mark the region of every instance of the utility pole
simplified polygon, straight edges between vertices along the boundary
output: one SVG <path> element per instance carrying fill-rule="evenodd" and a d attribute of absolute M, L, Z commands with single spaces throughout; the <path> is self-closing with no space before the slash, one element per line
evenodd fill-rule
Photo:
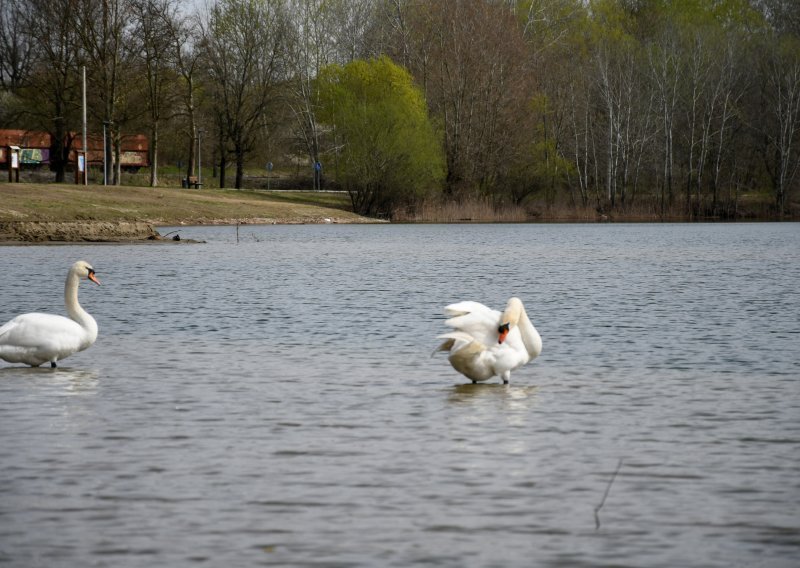
<path fill-rule="evenodd" d="M 86 68 L 84 65 L 82 68 L 82 132 L 84 169 L 81 181 L 81 185 L 88 185 L 88 152 L 87 129 L 87 113 L 86 90 Z"/>

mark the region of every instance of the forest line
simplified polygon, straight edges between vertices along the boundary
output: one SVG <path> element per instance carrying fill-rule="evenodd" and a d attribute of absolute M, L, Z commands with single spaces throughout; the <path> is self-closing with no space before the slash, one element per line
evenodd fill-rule
<path fill-rule="evenodd" d="M 71 138 L 81 127 L 81 68 L 87 69 L 89 132 L 108 131 L 115 168 L 108 173 L 112 184 L 121 181 L 120 150 L 124 135 L 142 132 L 149 136 L 150 185 L 157 186 L 159 165 L 180 163 L 189 177 L 196 170 L 198 150 L 221 186 L 243 187 L 247 169 L 270 163 L 283 172 L 318 170 L 314 182 L 348 191 L 354 211 L 364 215 L 412 219 L 423 211 L 460 203 L 521 212 L 523 216 L 556 209 L 594 210 L 603 215 L 631 212 L 691 218 L 738 218 L 742 203 L 756 195 L 768 200 L 771 214 L 779 218 L 797 211 L 800 155 L 800 6 L 787 0 L 678 0 L 458 0 L 435 2 L 416 0 L 221 0 L 189 7 L 177 0 L 0 0 L 0 127 L 48 131 L 56 142 L 50 152 L 54 181 L 64 181 Z"/>

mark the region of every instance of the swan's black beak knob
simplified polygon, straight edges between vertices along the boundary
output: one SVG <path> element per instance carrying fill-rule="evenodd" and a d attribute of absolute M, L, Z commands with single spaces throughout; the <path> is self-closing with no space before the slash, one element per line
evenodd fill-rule
<path fill-rule="evenodd" d="M 506 323 L 499 326 L 498 331 L 498 344 L 502 344 L 506 338 L 510 330 L 510 327 L 508 323 Z"/>

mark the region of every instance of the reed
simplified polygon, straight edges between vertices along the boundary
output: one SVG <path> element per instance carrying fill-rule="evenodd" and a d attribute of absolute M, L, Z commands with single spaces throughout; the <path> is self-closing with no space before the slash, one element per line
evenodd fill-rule
<path fill-rule="evenodd" d="M 392 216 L 392 220 L 397 222 L 420 223 L 497 222 L 525 222 L 531 220 L 531 214 L 524 208 L 520 206 L 494 206 L 488 198 L 473 198 L 460 201 L 427 201 L 413 208 L 396 209 Z"/>
<path fill-rule="evenodd" d="M 489 198 L 483 197 L 443 200 L 428 200 L 417 205 L 393 210 L 392 221 L 404 223 L 471 223 L 556 222 L 683 222 L 688 221 L 797 219 L 800 210 L 795 203 L 790 204 L 789 212 L 782 216 L 776 215 L 768 196 L 761 195 L 742 196 L 735 201 L 721 201 L 714 207 L 705 203 L 688 208 L 685 202 L 677 200 L 669 206 L 654 197 L 641 197 L 634 202 L 612 207 L 608 204 L 574 205 L 567 202 L 546 203 L 534 200 L 522 205 L 497 205 Z"/>

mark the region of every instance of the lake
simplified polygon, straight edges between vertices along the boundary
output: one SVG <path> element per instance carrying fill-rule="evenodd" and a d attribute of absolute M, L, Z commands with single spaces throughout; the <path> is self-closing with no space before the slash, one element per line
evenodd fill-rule
<path fill-rule="evenodd" d="M 796 566 L 800 550 L 800 224 L 384 225 L 243 226 L 237 227 L 180 227 L 181 237 L 206 240 L 206 244 L 92 245 L 0 247 L 0 323 L 29 310 L 63 313 L 63 282 L 68 268 L 78 258 L 91 261 L 103 286 L 81 283 L 80 302 L 97 319 L 101 333 L 94 346 L 61 362 L 58 369 L 0 365 L 0 564 L 17 567 L 288 566 L 587 566 L 675 567 Z M 445 331 L 443 306 L 470 298 L 501 310 L 512 294 L 521 297 L 545 344 L 540 358 L 512 373 L 510 384 L 471 384 L 451 368 L 435 337 Z"/>

